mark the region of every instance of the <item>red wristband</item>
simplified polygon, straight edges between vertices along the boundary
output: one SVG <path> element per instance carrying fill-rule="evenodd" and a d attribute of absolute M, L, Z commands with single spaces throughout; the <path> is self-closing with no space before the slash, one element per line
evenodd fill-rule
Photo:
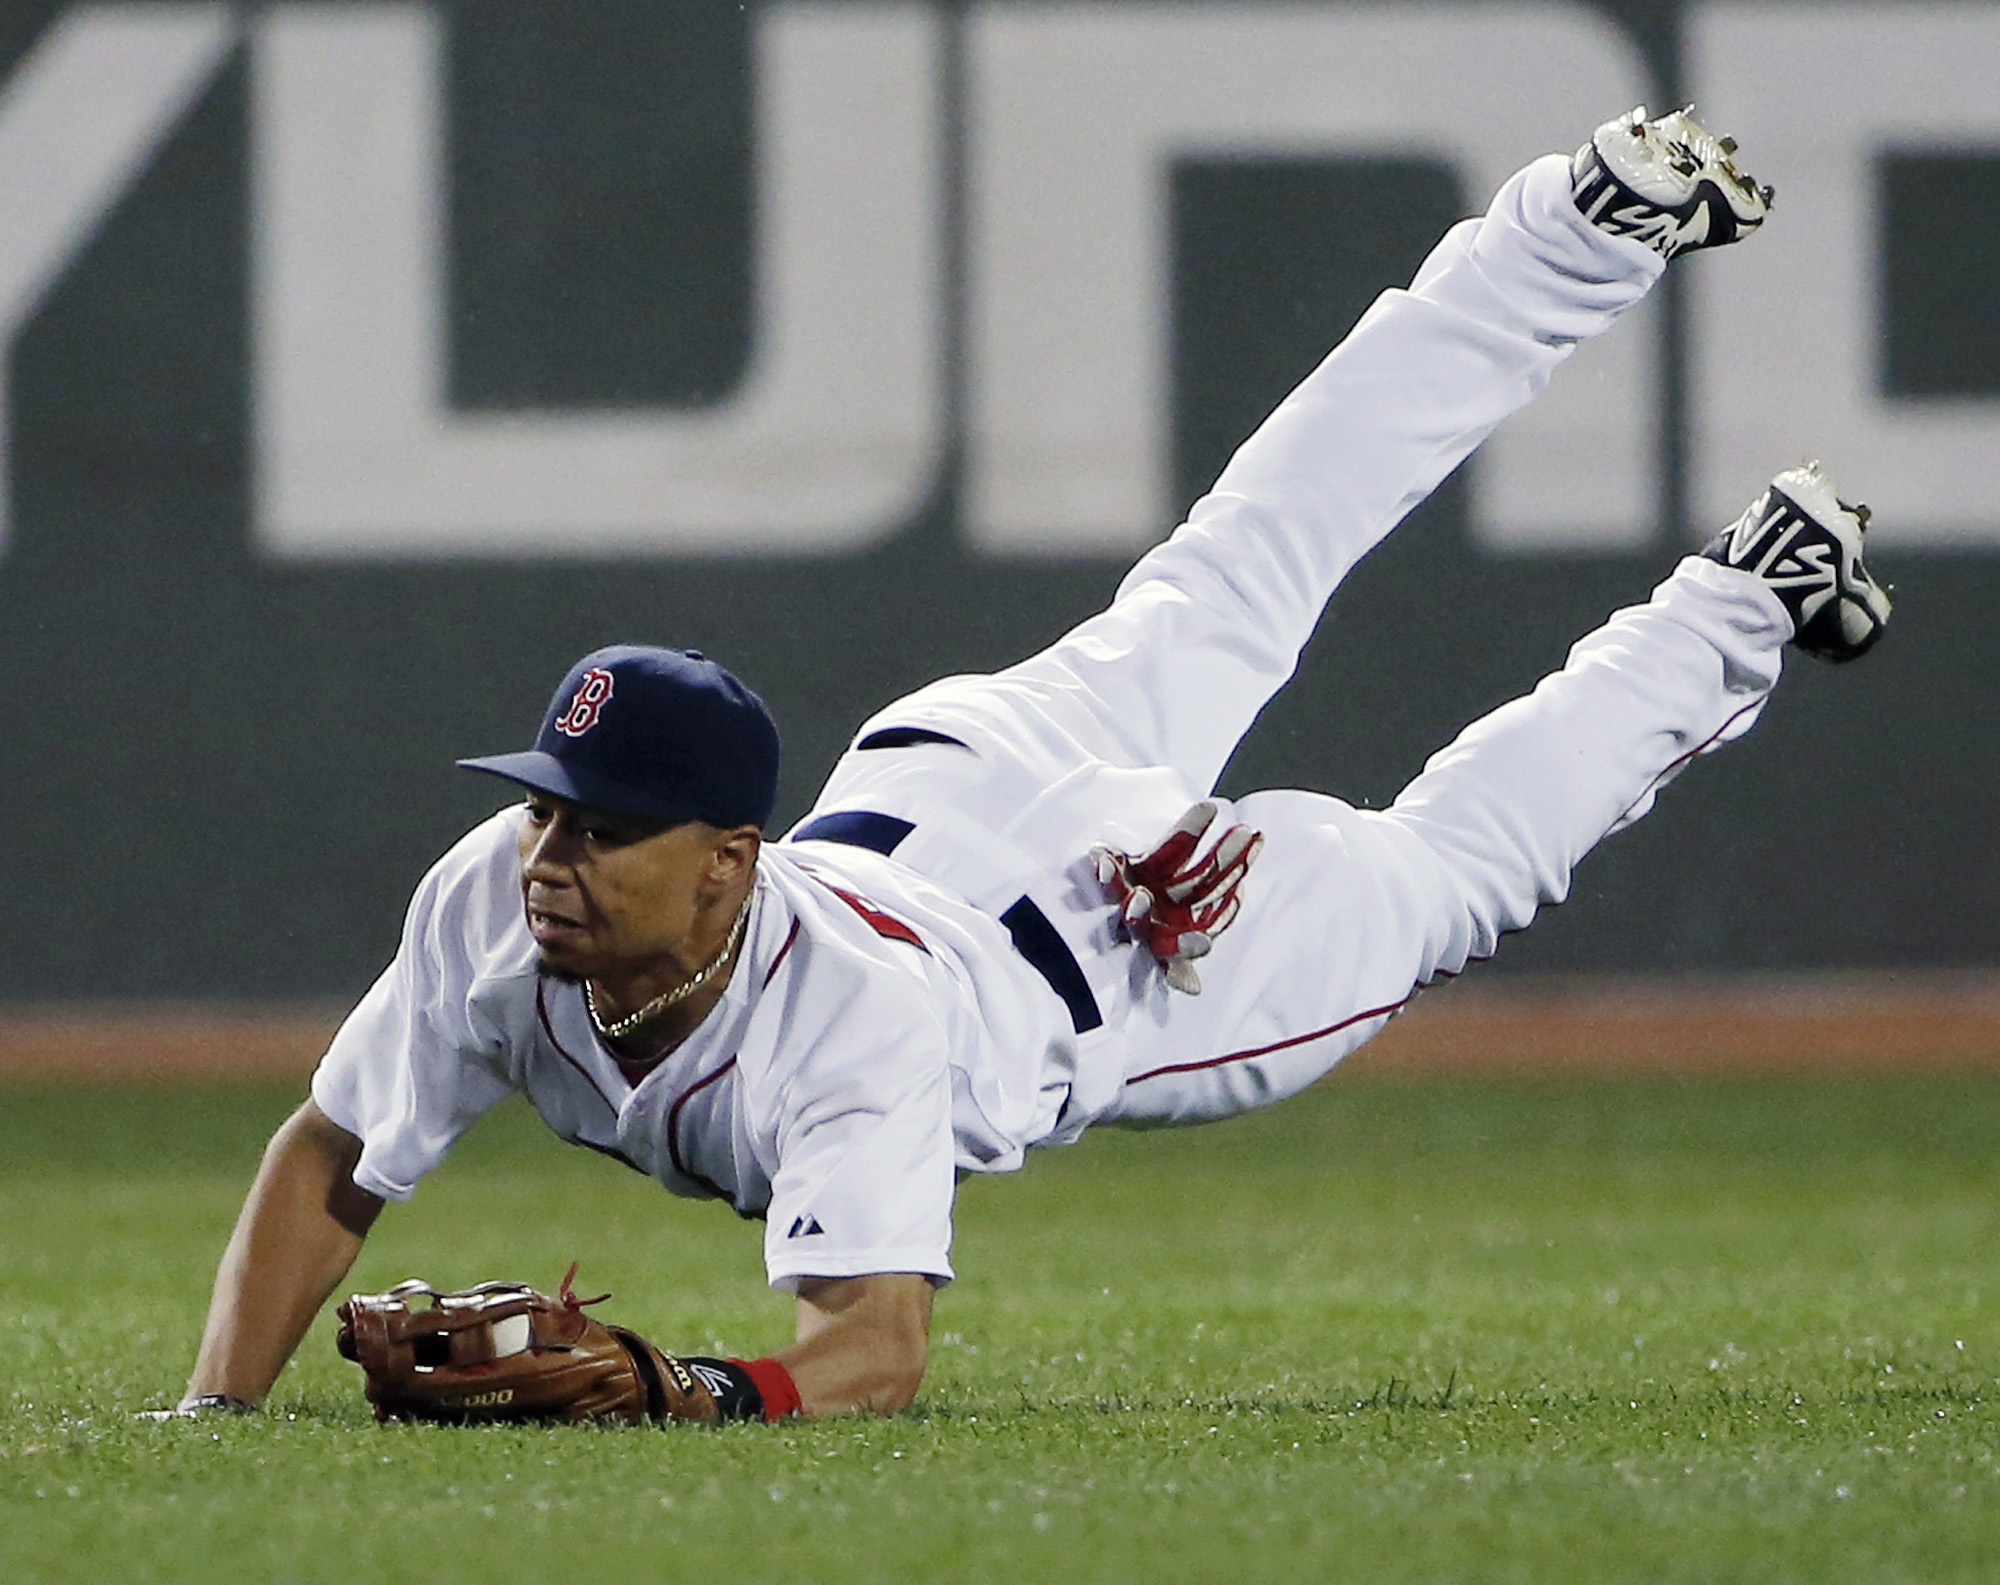
<path fill-rule="evenodd" d="M 775 1358 L 767 1357 L 750 1361 L 735 1359 L 729 1361 L 744 1370 L 756 1387 L 762 1399 L 764 1416 L 768 1421 L 776 1421 L 801 1411 L 802 1403 L 800 1393 L 789 1370 Z"/>

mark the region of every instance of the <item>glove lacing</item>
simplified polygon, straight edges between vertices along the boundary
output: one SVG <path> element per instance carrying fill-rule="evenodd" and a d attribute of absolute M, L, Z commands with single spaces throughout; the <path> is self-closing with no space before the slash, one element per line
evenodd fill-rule
<path fill-rule="evenodd" d="M 565 1307 L 574 1311 L 579 1311 L 589 1306 L 603 1302 L 613 1297 L 609 1291 L 588 1299 L 579 1298 L 571 1286 L 581 1264 L 573 1259 L 561 1282 L 557 1296 Z"/>

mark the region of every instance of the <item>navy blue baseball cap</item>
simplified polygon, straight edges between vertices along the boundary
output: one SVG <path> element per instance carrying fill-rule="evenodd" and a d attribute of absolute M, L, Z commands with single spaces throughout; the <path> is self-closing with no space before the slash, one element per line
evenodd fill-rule
<path fill-rule="evenodd" d="M 695 651 L 619 644 L 594 651 L 576 662 L 555 692 L 531 751 L 464 759 L 457 763 L 569 801 L 620 814 L 669 823 L 694 818 L 719 826 L 766 825 L 776 801 L 779 743 L 777 729 L 761 699 L 723 667 Z"/>

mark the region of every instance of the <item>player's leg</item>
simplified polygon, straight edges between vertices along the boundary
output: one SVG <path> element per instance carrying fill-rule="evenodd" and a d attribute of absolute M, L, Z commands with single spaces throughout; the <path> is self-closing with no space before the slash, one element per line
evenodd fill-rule
<path fill-rule="evenodd" d="M 1676 250 L 1730 239 L 1761 221 L 1767 196 L 1733 169 L 1727 150 L 1679 116 L 1653 123 L 1611 122 L 1573 159 L 1548 156 L 1505 183 L 1484 218 L 1458 225 L 1431 254 L 1409 289 L 1386 292 L 1350 334 L 1242 447 L 1183 527 L 1134 566 L 1109 607 L 1040 654 L 991 678 L 949 678 L 877 714 L 861 734 L 916 727 L 958 737 L 1024 762 L 1024 786 L 1044 786 L 1087 759 L 1125 767 L 1164 766 L 1205 792 L 1263 705 L 1289 677 L 1326 601 L 1351 567 L 1508 415 L 1536 395 L 1578 342 L 1602 332 L 1646 293 Z M 842 767 L 853 776 L 884 773 L 880 763 Z"/>
<path fill-rule="evenodd" d="M 1644 605 L 1623 611 L 1572 648 L 1566 665 L 1526 696 L 1477 721 L 1432 760 L 1386 812 L 1367 812 L 1296 792 L 1252 795 L 1236 811 L 1266 832 L 1266 857 L 1245 883 L 1243 916 L 1203 964 L 1204 993 L 1197 1001 L 1150 989 L 1139 1010 L 1126 1089 L 1104 1120 L 1143 1125 L 1195 1121 L 1232 1114 L 1302 1088 L 1376 1031 L 1423 984 L 1492 954 L 1502 934 L 1526 927 L 1541 906 L 1564 899 L 1576 864 L 1600 839 L 1645 814 L 1660 788 L 1695 758 L 1748 731 L 1777 680 L 1786 641 L 1828 660 L 1852 659 L 1874 643 L 1889 605 L 1860 562 L 1862 515 L 1844 508 L 1815 469 L 1791 470 L 1702 556 L 1688 557 Z"/>

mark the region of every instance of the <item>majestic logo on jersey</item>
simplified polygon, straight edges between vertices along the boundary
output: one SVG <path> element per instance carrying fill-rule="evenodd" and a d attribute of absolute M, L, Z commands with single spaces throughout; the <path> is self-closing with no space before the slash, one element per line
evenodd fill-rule
<path fill-rule="evenodd" d="M 557 730 L 570 737 L 580 737 L 597 723 L 604 705 L 612 696 L 615 678 L 608 670 L 593 667 L 585 672 L 566 711 L 555 723 Z"/>
<path fill-rule="evenodd" d="M 808 1213 L 795 1218 L 786 1235 L 787 1239 L 792 1239 L 824 1235 L 824 1229 L 813 1214 Z"/>

